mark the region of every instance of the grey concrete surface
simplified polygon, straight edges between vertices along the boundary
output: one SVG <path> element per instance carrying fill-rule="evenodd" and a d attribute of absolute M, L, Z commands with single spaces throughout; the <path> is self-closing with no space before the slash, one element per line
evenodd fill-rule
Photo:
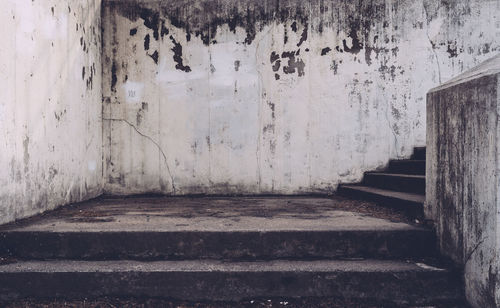
<path fill-rule="evenodd" d="M 425 211 L 426 217 L 434 221 L 436 227 L 440 251 L 464 269 L 466 294 L 469 301 L 474 307 L 500 307 L 500 277 L 499 273 L 500 255 L 500 238 L 499 234 L 500 216 L 500 150 L 500 112 L 500 56 L 496 56 L 473 69 L 430 91 L 427 96 L 427 135 L 426 196 Z"/>
<path fill-rule="evenodd" d="M 125 259 L 144 260 L 215 259 L 256 259 L 265 260 L 283 258 L 287 259 L 368 258 L 393 259 L 397 258 L 416 259 L 434 257 L 435 238 L 432 230 L 402 222 L 401 217 L 392 215 L 376 205 L 337 197 L 325 198 L 276 197 L 194 198 L 152 198 L 136 197 L 138 198 L 100 199 L 69 207 L 38 217 L 0 228 L 0 256 L 17 259 L 47 259 L 114 260 Z"/>
<path fill-rule="evenodd" d="M 128 261 L 96 262 L 47 261 L 41 262 L 26 262 L 0 266 L 0 300 L 6 301 L 24 297 L 55 297 L 76 298 L 120 295 L 125 296 L 146 296 L 178 299 L 203 300 L 239 300 L 255 297 L 307 297 L 311 296 L 362 299 L 372 303 L 381 302 L 396 304 L 420 304 L 454 302 L 461 299 L 460 292 L 455 276 L 448 271 L 420 264 L 390 261 L 367 261 L 311 261 L 307 262 L 287 261 L 233 263 L 214 261 L 166 261 L 145 263 Z"/>
<path fill-rule="evenodd" d="M 164 197 L 138 198 L 105 198 L 87 202 L 73 207 L 68 207 L 52 213 L 19 223 L 5 226 L 2 230 L 15 231 L 82 232 L 87 231 L 213 231 L 309 231 L 376 230 L 415 230 L 420 228 L 405 223 L 375 217 L 367 213 L 357 212 L 355 201 L 341 198 L 261 197 L 246 197 L 224 198 L 210 197 L 204 198 Z"/>

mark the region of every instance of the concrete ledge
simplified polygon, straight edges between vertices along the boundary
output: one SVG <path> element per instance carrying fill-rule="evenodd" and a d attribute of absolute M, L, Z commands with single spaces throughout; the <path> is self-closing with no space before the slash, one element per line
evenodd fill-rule
<path fill-rule="evenodd" d="M 431 230 L 416 228 L 409 228 L 405 230 L 374 230 L 316 231 L 235 232 L 97 232 L 10 232 L 0 234 L 0 256 L 18 259 L 59 259 L 104 260 L 129 259 L 139 260 L 218 259 L 253 259 L 266 260 L 282 258 L 288 259 L 361 258 L 391 259 L 396 258 L 418 259 L 435 256 L 435 237 Z"/>
<path fill-rule="evenodd" d="M 500 245 L 498 232 L 500 204 L 500 159 L 500 124 L 499 120 L 500 100 L 500 55 L 487 61 L 475 68 L 430 91 L 427 96 L 427 133 L 426 196 L 425 211 L 426 217 L 434 221 L 441 253 L 453 260 L 459 266 L 464 268 L 467 300 L 475 307 L 498 307 L 500 303 L 500 289 L 499 260 Z"/>
<path fill-rule="evenodd" d="M 90 298 L 116 295 L 138 297 L 142 296 L 194 300 L 214 300 L 237 301 L 248 298 L 269 297 L 332 297 L 350 299 L 362 299 L 371 303 L 382 302 L 397 304 L 431 304 L 455 302 L 461 300 L 460 283 L 454 274 L 445 270 L 417 263 L 365 260 L 367 261 L 320 261 L 308 262 L 298 261 L 242 262 L 237 263 L 214 261 L 170 261 L 148 262 L 121 261 L 99 262 L 65 261 L 25 262 L 0 266 L 0 300 L 7 301 L 25 297 L 48 298 Z"/>

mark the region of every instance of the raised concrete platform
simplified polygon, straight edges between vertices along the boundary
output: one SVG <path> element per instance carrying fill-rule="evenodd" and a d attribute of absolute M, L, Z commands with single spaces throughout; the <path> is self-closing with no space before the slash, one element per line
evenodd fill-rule
<path fill-rule="evenodd" d="M 35 218 L 4 226 L 0 231 L 35 232 L 49 231 L 54 232 L 88 231 L 97 232 L 124 231 L 161 231 L 165 232 L 180 231 L 263 231 L 326 231 L 371 230 L 375 228 L 382 230 L 406 230 L 416 228 L 401 222 L 392 222 L 386 219 L 377 218 L 375 213 L 368 214 L 358 212 L 355 204 L 350 200 L 336 197 L 326 198 L 316 197 L 244 197 L 220 198 L 145 197 L 135 198 L 102 198 L 66 207 Z"/>
<path fill-rule="evenodd" d="M 372 213 L 361 213 L 357 202 L 341 198 L 143 198 L 100 199 L 61 209 L 45 215 L 0 228 L 0 255 L 17 259 L 83 259 L 87 260 L 134 259 L 186 259 L 209 258 L 237 259 L 316 258 L 418 258 L 434 256 L 434 236 L 431 230 L 401 222 L 377 217 L 376 205 L 372 204 Z"/>
<path fill-rule="evenodd" d="M 435 262 L 435 241 L 432 231 L 423 227 L 406 223 L 405 218 L 375 204 L 338 197 L 324 198 L 287 197 L 193 198 L 137 197 L 133 198 L 104 198 L 66 207 L 41 216 L 0 227 L 0 255 L 6 263 L 0 266 L 0 303 L 27 298 L 37 299 L 56 298 L 74 299 L 107 297 L 162 298 L 177 300 L 225 301 L 238 302 L 251 298 L 330 298 L 360 301 L 385 305 L 404 304 L 418 305 L 458 303 L 462 300 L 461 283 L 456 274 Z"/>

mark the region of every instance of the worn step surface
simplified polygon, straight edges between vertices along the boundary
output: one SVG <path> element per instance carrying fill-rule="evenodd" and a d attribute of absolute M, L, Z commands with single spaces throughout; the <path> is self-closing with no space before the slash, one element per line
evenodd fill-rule
<path fill-rule="evenodd" d="M 65 208 L 40 217 L 0 228 L 0 256 L 17 259 L 50 259 L 105 260 L 129 259 L 140 260 L 219 259 L 268 260 L 272 259 L 369 258 L 399 258 L 416 259 L 435 255 L 435 239 L 432 231 L 425 228 L 356 212 L 356 202 L 336 197 L 328 198 L 293 198 L 144 198 L 100 199 Z"/>
<path fill-rule="evenodd" d="M 343 185 L 339 187 L 339 193 L 353 198 L 366 199 L 374 201 L 383 206 L 390 207 L 406 213 L 411 217 L 421 217 L 423 212 L 423 204 L 425 200 L 425 195 L 400 192 L 373 187 L 360 185 Z"/>
<path fill-rule="evenodd" d="M 160 298 L 197 301 L 239 301 L 250 298 L 336 298 L 390 306 L 395 304 L 428 305 L 454 303 L 463 301 L 459 277 L 455 272 L 431 266 L 440 263 L 435 257 L 435 241 L 431 230 L 408 223 L 405 217 L 382 208 L 373 203 L 356 201 L 339 197 L 323 198 L 293 197 L 189 198 L 102 198 L 67 207 L 33 218 L 0 227 L 0 255 L 12 263 L 0 265 L 0 302 L 10 302 L 24 298 L 39 299 L 45 298 L 84 299 L 107 297 Z"/>
<path fill-rule="evenodd" d="M 414 160 L 408 159 L 410 160 L 392 160 L 390 161 L 386 172 L 391 173 L 406 174 L 425 175 L 426 165 L 424 160 Z"/>
<path fill-rule="evenodd" d="M 391 160 L 385 171 L 371 172 L 366 172 L 361 183 L 355 184 L 339 185 L 338 194 L 362 200 L 372 201 L 384 206 L 399 210 L 412 218 L 424 218 L 423 207 L 425 199 L 425 171 L 426 147 L 416 147 L 410 160 Z"/>
<path fill-rule="evenodd" d="M 405 192 L 417 194 L 425 194 L 425 175 L 396 174 L 383 172 L 368 172 L 364 174 L 363 185 L 368 186 L 379 188 L 401 192 Z"/>
<path fill-rule="evenodd" d="M 287 261 L 245 262 L 225 262 L 209 260 L 185 261 L 159 261 L 149 262 L 127 261 L 30 261 L 4 265 L 0 266 L 0 301 L 5 302 L 20 298 L 89 298 L 106 296 L 157 297 L 197 300 L 222 300 L 237 301 L 247 298 L 270 297 L 330 297 L 362 299 L 372 303 L 381 302 L 403 304 L 434 304 L 458 301 L 462 299 L 460 285 L 456 275 L 446 270 L 417 263 L 373 260 L 355 261 Z"/>

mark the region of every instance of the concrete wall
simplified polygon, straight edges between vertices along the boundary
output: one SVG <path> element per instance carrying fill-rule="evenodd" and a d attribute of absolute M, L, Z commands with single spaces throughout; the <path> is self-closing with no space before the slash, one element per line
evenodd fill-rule
<path fill-rule="evenodd" d="M 390 158 L 409 157 L 414 147 L 425 145 L 425 93 L 431 88 L 485 59 L 500 49 L 496 32 L 499 1 L 469 0 L 446 1 L 424 0 L 326 1 L 184 0 L 180 1 L 128 0 L 106 0 L 104 4 L 103 18 L 104 171 L 107 193 L 121 194 L 151 192 L 174 194 L 201 193 L 279 193 L 332 192 L 339 182 L 360 181 L 363 171 L 385 166 Z"/>
<path fill-rule="evenodd" d="M 450 258 L 459 266 L 464 268 L 467 300 L 475 307 L 500 307 L 500 188 L 500 55 L 471 71 L 429 92 L 427 99 L 427 145 L 426 216 L 435 222 L 441 253 Z"/>
<path fill-rule="evenodd" d="M 102 192 L 101 79 L 101 64 L 100 0 L 73 0 L 69 1 L 47 0 L 2 0 L 0 12 L 0 80 L 1 84 L 0 91 L 0 223 L 35 214 L 69 202 L 78 201 L 96 196 Z"/>

